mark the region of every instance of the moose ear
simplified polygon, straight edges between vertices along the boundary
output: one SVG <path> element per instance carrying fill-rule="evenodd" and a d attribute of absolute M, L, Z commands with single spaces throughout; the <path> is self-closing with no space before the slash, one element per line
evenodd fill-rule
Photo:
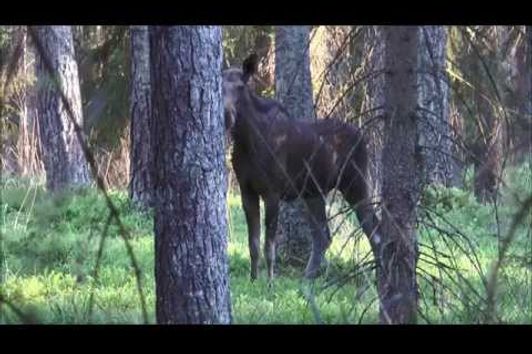
<path fill-rule="evenodd" d="M 244 60 L 242 68 L 243 72 L 243 82 L 246 83 L 249 79 L 252 76 L 257 72 L 258 68 L 258 57 L 256 53 L 252 53 Z"/>

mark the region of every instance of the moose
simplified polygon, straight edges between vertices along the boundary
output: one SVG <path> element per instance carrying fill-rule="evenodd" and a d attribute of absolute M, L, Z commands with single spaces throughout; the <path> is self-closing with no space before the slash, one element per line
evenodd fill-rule
<path fill-rule="evenodd" d="M 312 232 L 312 250 L 304 274 L 306 279 L 313 279 L 319 276 L 325 253 L 331 242 L 331 237 L 325 210 L 325 195 L 336 187 L 355 211 L 363 231 L 370 239 L 371 244 L 379 243 L 378 219 L 369 201 L 369 195 L 366 183 L 368 153 L 363 135 L 356 127 L 332 118 L 309 122 L 292 119 L 279 101 L 254 94 L 248 84 L 250 79 L 257 71 L 258 60 L 256 54 L 252 54 L 243 61 L 242 68 L 230 68 L 223 71 L 223 88 L 224 112 L 226 128 L 233 140 L 232 164 L 241 192 L 241 198 L 247 225 L 251 264 L 251 281 L 257 278 L 260 253 L 260 213 L 259 198 L 263 199 L 265 211 L 265 234 L 264 255 L 266 260 L 269 283 L 273 280 L 275 259 L 276 235 L 280 201 L 291 201 L 297 198 L 303 198 Z"/>

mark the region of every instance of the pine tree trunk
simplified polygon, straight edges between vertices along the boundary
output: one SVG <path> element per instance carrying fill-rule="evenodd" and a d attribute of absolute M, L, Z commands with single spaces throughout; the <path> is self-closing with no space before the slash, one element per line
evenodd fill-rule
<path fill-rule="evenodd" d="M 415 322 L 417 309 L 417 286 L 416 277 L 417 245 L 415 229 L 416 211 L 416 162 L 415 153 L 417 126 L 416 121 L 417 89 L 417 78 L 416 69 L 418 59 L 419 29 L 413 26 L 401 27 L 383 27 L 384 38 L 386 47 L 385 64 L 387 71 L 385 85 L 385 108 L 384 143 L 382 159 L 383 184 L 382 239 L 377 254 L 377 280 L 380 303 L 380 323 L 401 324 Z"/>
<path fill-rule="evenodd" d="M 315 119 L 313 108 L 313 98 L 309 54 L 309 26 L 277 26 L 275 36 L 275 73 L 276 97 L 285 107 L 293 119 L 305 119 L 310 120 Z M 279 242 L 277 247 L 279 264 L 288 264 L 299 267 L 304 267 L 310 255 L 311 245 L 311 229 L 307 218 L 308 214 L 303 200 L 299 199 L 292 202 L 281 202 L 280 206 L 278 226 L 277 230 Z"/>
<path fill-rule="evenodd" d="M 254 48 L 254 52 L 258 55 L 259 61 L 258 70 L 252 81 L 255 86 L 254 89 L 259 95 L 263 95 L 268 92 L 272 92 L 274 87 L 275 65 L 275 49 L 270 35 L 265 30 L 261 30 L 255 39 Z M 259 31 L 259 28 L 254 30 Z"/>
<path fill-rule="evenodd" d="M 371 26 L 366 29 L 364 40 L 364 52 L 368 54 L 364 67 L 365 75 L 368 75 L 365 85 L 365 94 L 362 109 L 366 123 L 365 136 L 367 136 L 369 157 L 368 162 L 369 180 L 368 182 L 371 187 L 372 199 L 374 203 L 380 203 L 382 192 L 382 174 L 381 170 L 382 164 L 383 133 L 384 95 L 385 76 L 384 73 L 385 46 L 382 28 L 377 26 Z"/>
<path fill-rule="evenodd" d="M 520 105 L 517 101 L 520 87 L 518 80 L 519 76 L 518 71 L 518 48 L 515 43 L 514 34 L 518 29 L 516 26 L 496 26 L 498 35 L 498 55 L 497 62 L 499 66 L 496 71 L 498 84 L 497 85 L 501 101 L 502 109 L 499 113 L 503 135 L 502 136 L 502 147 L 504 152 L 511 152 L 515 143 L 515 134 L 508 134 L 511 130 L 519 111 Z M 512 153 L 509 157 L 513 157 Z"/>
<path fill-rule="evenodd" d="M 511 146 L 509 150 L 512 161 L 518 163 L 527 158 L 529 154 L 530 136 L 532 125 L 532 117 L 530 107 L 529 93 L 532 89 L 530 80 L 532 68 L 529 58 L 528 49 L 529 45 L 527 39 L 530 35 L 527 26 L 513 26 L 513 32 L 521 31 L 525 34 L 524 38 L 516 43 L 516 40 L 510 42 L 512 45 L 508 51 L 506 60 L 507 64 L 506 68 L 507 72 L 510 77 L 508 81 L 510 88 L 508 92 L 509 99 L 507 112 L 509 112 Z"/>
<path fill-rule="evenodd" d="M 21 88 L 21 94 L 19 98 L 20 105 L 19 106 L 20 118 L 19 129 L 19 133 L 17 145 L 18 157 L 18 173 L 23 176 L 27 176 L 30 168 L 29 163 L 31 160 L 30 152 L 29 126 L 30 124 L 28 115 L 27 94 L 30 88 L 27 84 L 27 37 L 26 28 L 21 26 L 19 30 L 22 43 L 22 50 L 20 60 L 20 73 L 22 77 Z"/>
<path fill-rule="evenodd" d="M 133 203 L 141 207 L 152 207 L 152 158 L 150 154 L 151 147 L 149 130 L 151 104 L 150 89 L 149 34 L 147 26 L 130 26 L 131 48 L 130 117 L 131 120 L 130 131 L 130 178 L 129 191 L 130 197 Z"/>
<path fill-rule="evenodd" d="M 30 81 L 28 83 L 26 95 L 26 101 L 27 123 L 28 125 L 31 149 L 31 156 L 29 156 L 31 163 L 30 172 L 33 176 L 40 177 L 45 176 L 45 171 L 42 159 L 42 145 L 40 139 L 38 104 L 39 100 L 37 73 L 37 62 L 38 54 L 35 47 L 28 36 L 27 39 L 27 54 L 28 64 L 26 72 Z"/>
<path fill-rule="evenodd" d="M 350 43 L 349 38 L 351 26 L 319 26 L 316 30 L 313 41 L 310 46 L 312 79 L 315 89 L 316 115 L 321 118 L 325 117 L 329 115 L 342 119 L 346 119 L 347 114 L 350 109 L 346 100 L 344 100 L 337 105 L 336 104 L 343 93 L 349 76 L 349 65 L 351 65 L 349 58 L 349 47 Z"/>
<path fill-rule="evenodd" d="M 486 123 L 485 127 L 487 134 L 481 140 L 479 154 L 480 162 L 475 168 L 475 176 L 474 180 L 475 190 L 475 195 L 483 202 L 493 201 L 496 197 L 501 171 L 501 164 L 503 144 L 503 137 L 502 124 L 496 114 L 490 108 L 481 108 L 480 111 L 483 116 Z M 483 100 L 479 100 L 480 104 L 486 104 Z"/>
<path fill-rule="evenodd" d="M 487 202 L 492 201 L 496 198 L 502 165 L 502 157 L 505 137 L 504 130 L 506 127 L 504 123 L 504 119 L 505 112 L 496 108 L 490 100 L 497 96 L 494 92 L 491 97 L 487 97 L 483 91 L 489 92 L 479 83 L 485 82 L 484 87 L 491 87 L 491 83 L 487 78 L 486 68 L 479 61 L 473 67 L 473 75 L 478 81 L 473 83 L 476 88 L 474 97 L 479 121 L 477 125 L 478 137 L 474 151 L 475 155 L 474 190 L 476 197 L 482 202 Z M 497 104 L 504 104 L 506 97 L 502 92 L 503 85 L 501 85 L 501 80 L 508 81 L 507 74 L 504 69 L 503 43 L 507 43 L 507 36 L 508 32 L 503 28 L 496 28 L 503 31 L 498 31 L 498 45 L 496 63 L 493 68 L 489 68 L 491 74 L 498 82 L 496 83 L 501 101 L 497 100 Z"/>
<path fill-rule="evenodd" d="M 21 77 L 16 81 L 18 82 L 17 89 L 19 118 L 19 126 L 17 146 L 18 169 L 18 173 L 22 176 L 38 177 L 42 175 L 43 169 L 38 150 L 39 146 L 39 135 L 37 127 L 37 88 L 35 84 L 35 54 L 28 36 L 26 26 L 20 26 L 18 30 L 23 47 L 21 49 L 19 73 Z"/>
<path fill-rule="evenodd" d="M 527 56 L 528 70 L 527 74 L 528 84 L 528 97 L 526 106 L 527 110 L 528 121 L 527 130 L 528 135 L 527 146 L 528 156 L 532 156 L 532 26 L 526 26 L 527 44 Z"/>
<path fill-rule="evenodd" d="M 150 56 L 153 118 L 152 125 L 153 149 L 155 165 L 154 179 L 155 193 L 155 252 L 156 312 L 157 322 L 161 324 L 226 324 L 231 322 L 231 313 L 228 270 L 226 202 L 227 182 L 224 154 L 225 139 L 221 90 L 222 49 L 221 27 L 191 26 L 158 26 L 150 28 Z"/>
<path fill-rule="evenodd" d="M 421 26 L 419 30 L 419 47 L 418 80 L 419 84 L 418 109 L 419 124 L 418 128 L 419 136 L 419 144 L 422 152 L 423 162 L 420 167 L 422 171 L 420 175 L 423 183 L 432 184 L 441 184 L 446 186 L 457 185 L 459 181 L 456 162 L 453 155 L 453 149 L 452 132 L 450 123 L 449 98 L 449 88 L 446 70 L 447 34 L 445 26 Z"/>
<path fill-rule="evenodd" d="M 11 72 L 9 74 L 11 78 L 8 87 L 8 93 L 7 101 L 9 109 L 8 114 L 13 122 L 18 122 L 18 134 L 16 143 L 10 141 L 8 144 L 10 148 L 2 154 L 10 161 L 10 168 L 15 174 L 25 176 L 27 166 L 25 156 L 26 151 L 23 144 L 27 129 L 26 98 L 26 75 L 25 71 L 26 65 L 26 30 L 25 26 L 11 26 L 8 38 L 10 39 L 9 52 L 6 61 L 10 63 L 13 61 L 14 65 Z M 16 150 L 12 148 L 16 144 Z"/>
<path fill-rule="evenodd" d="M 474 147 L 474 192 L 476 196 L 480 201 L 485 202 L 493 200 L 495 197 L 497 183 L 497 179 L 500 169 L 500 159 L 502 144 L 500 126 L 494 112 L 484 98 L 478 92 L 475 96 L 475 103 L 477 107 L 477 111 L 482 125 L 482 130 L 478 131 L 478 137 Z"/>
<path fill-rule="evenodd" d="M 42 157 L 45 169 L 48 189 L 54 191 L 60 190 L 70 186 L 84 186 L 89 184 L 91 180 L 87 163 L 77 136 L 74 130 L 74 126 L 61 99 L 61 91 L 65 94 L 78 125 L 83 126 L 82 108 L 77 64 L 75 60 L 72 32 L 70 26 L 37 26 L 36 34 L 53 69 L 53 77 L 49 73 L 40 52 L 38 56 L 37 74 L 38 80 L 38 103 L 40 138 L 42 146 Z"/>
<path fill-rule="evenodd" d="M 528 45 L 527 52 L 527 59 L 528 67 L 532 69 L 532 26 L 527 26 L 526 28 L 527 44 Z M 529 86 L 528 95 L 528 111 L 532 116 L 532 70 L 529 70 L 528 73 Z"/>

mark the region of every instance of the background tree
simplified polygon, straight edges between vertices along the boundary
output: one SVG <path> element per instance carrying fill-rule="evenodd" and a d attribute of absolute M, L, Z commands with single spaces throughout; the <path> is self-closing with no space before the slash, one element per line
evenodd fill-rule
<path fill-rule="evenodd" d="M 473 43 L 468 36 L 473 51 L 476 55 L 477 59 L 472 66 L 472 72 L 474 79 L 475 93 L 474 98 L 477 114 L 477 139 L 473 147 L 475 167 L 474 176 L 474 192 L 478 199 L 485 202 L 495 200 L 501 169 L 501 161 L 503 153 L 503 140 L 504 136 L 503 129 L 502 102 L 499 87 L 494 79 L 500 77 L 501 69 L 499 61 L 501 57 L 497 43 L 497 29 L 483 28 L 476 28 L 491 38 L 493 47 L 484 47 Z M 489 61 L 490 55 L 499 59 L 494 61 Z"/>
<path fill-rule="evenodd" d="M 4 119 L 0 122 L 2 134 L 2 170 L 6 173 L 28 177 L 40 177 L 44 175 L 42 163 L 40 160 L 36 114 L 35 55 L 30 41 L 27 34 L 26 26 L 2 26 L 0 30 L 0 51 L 5 50 L 5 52 L 1 53 L 4 70 L 0 69 L 1 74 L 4 85 L 2 89 L 4 98 L 1 115 Z"/>
<path fill-rule="evenodd" d="M 27 34 L 27 27 L 23 26 L 21 30 L 23 32 L 22 37 L 24 48 L 21 58 L 22 64 L 22 76 L 20 82 L 20 90 L 23 91 L 20 95 L 21 124 L 19 130 L 17 146 L 19 170 L 22 176 L 36 177 L 40 178 L 44 176 L 44 168 L 41 159 L 40 142 L 38 124 L 38 100 L 36 80 L 36 55 L 35 48 Z"/>
<path fill-rule="evenodd" d="M 122 188 L 128 188 L 130 180 L 130 139 L 129 135 L 130 120 L 130 78 L 131 74 L 130 65 L 131 53 L 128 26 L 77 26 L 75 44 L 81 84 L 84 120 L 84 130 L 87 135 L 98 166 L 98 170 L 107 185 Z"/>
<path fill-rule="evenodd" d="M 155 186 L 155 248 L 156 314 L 158 323 L 230 323 L 231 319 L 227 248 L 227 236 L 226 203 L 227 181 L 224 157 L 224 130 L 221 88 L 222 40 L 220 27 L 189 26 L 161 27 L 150 27 L 150 52 L 153 122 L 152 134 L 158 141 L 153 146 L 155 166 L 154 180 Z"/>
<path fill-rule="evenodd" d="M 423 161 L 420 167 L 422 171 L 422 183 L 437 183 L 449 186 L 458 184 L 458 173 L 452 147 L 453 139 L 450 121 L 449 88 L 446 70 L 447 54 L 447 29 L 443 26 L 420 26 L 420 32 L 418 74 L 419 72 L 419 98 L 418 102 L 419 108 L 419 124 L 418 129 L 420 146 L 423 157 Z"/>
<path fill-rule="evenodd" d="M 304 119 L 311 120 L 315 119 L 309 56 L 309 40 L 310 26 L 277 26 L 275 33 L 275 96 L 285 107 L 293 119 Z M 279 256 L 279 263 L 296 265 L 300 267 L 305 265 L 310 254 L 311 244 L 310 238 L 311 232 L 307 217 L 307 212 L 303 200 L 299 199 L 292 202 L 281 202 L 280 206 L 277 233 L 280 241 L 277 248 Z"/>
<path fill-rule="evenodd" d="M 150 111 L 151 107 L 150 86 L 149 41 L 148 26 L 130 26 L 131 53 L 130 108 L 130 135 L 131 141 L 130 150 L 130 177 L 129 192 L 131 200 L 136 204 L 147 207 L 152 206 L 152 158 L 150 155 L 151 148 L 150 141 Z"/>
<path fill-rule="evenodd" d="M 450 72 L 452 73 L 453 105 L 456 110 L 458 118 L 455 131 L 456 143 L 460 144 L 463 157 L 464 164 L 473 166 L 474 174 L 471 188 L 479 200 L 486 201 L 492 200 L 495 196 L 502 165 L 502 159 L 506 154 L 503 140 L 509 125 L 503 123 L 510 123 L 508 111 L 502 95 L 504 85 L 510 79 L 503 74 L 502 65 L 505 57 L 498 33 L 499 29 L 495 26 L 471 26 L 469 27 L 454 27 L 448 32 L 452 34 L 450 49 Z"/>
<path fill-rule="evenodd" d="M 46 172 L 47 188 L 53 191 L 62 189 L 68 186 L 84 186 L 89 184 L 90 178 L 88 167 L 79 142 L 74 130 L 74 125 L 68 116 L 66 108 L 63 104 L 60 92 L 64 92 L 68 100 L 77 123 L 83 127 L 83 121 L 80 90 L 77 65 L 75 58 L 73 39 L 70 26 L 38 26 L 36 32 L 54 72 L 51 76 L 42 58 L 38 56 L 37 76 L 38 80 L 38 103 L 40 138 L 42 146 L 42 157 Z"/>
<path fill-rule="evenodd" d="M 0 109 L 3 117 L 7 117 L 2 122 L 2 132 L 9 131 L 23 130 L 25 123 L 25 89 L 23 80 L 20 80 L 25 68 L 25 39 L 26 35 L 24 26 L 2 26 L 0 29 L 0 57 L 1 79 L 4 84 L 1 89 L 0 104 Z M 20 163 L 18 148 L 17 134 L 6 134 L 4 133 L 2 137 L 1 149 L 2 167 L 3 171 L 9 171 L 15 174 L 22 174 Z"/>
<path fill-rule="evenodd" d="M 500 32 L 501 42 L 499 46 L 501 71 L 501 80 L 499 84 L 501 87 L 501 94 L 505 108 L 507 129 L 507 139 L 505 149 L 509 152 L 508 157 L 513 162 L 522 162 L 527 153 L 532 125 L 530 117 L 529 105 L 530 77 L 532 69 L 527 61 L 528 57 L 527 29 L 526 26 L 501 26 Z"/>
<path fill-rule="evenodd" d="M 527 61 L 528 73 L 527 77 L 528 81 L 528 104 L 526 105 L 528 114 L 528 117 L 532 117 L 532 57 L 532 26 L 526 26 L 527 44 L 528 48 L 527 53 Z M 531 124 L 532 118 L 527 121 L 529 122 L 528 137 L 532 138 L 532 122 Z M 532 139 L 528 139 L 528 147 L 527 151 L 532 154 Z"/>
<path fill-rule="evenodd" d="M 355 28 L 351 26 L 319 26 L 314 29 L 313 38 L 310 44 L 310 56 L 312 79 L 315 95 L 314 99 L 317 117 L 324 118 L 330 114 L 335 117 L 341 119 L 346 119 L 350 109 L 348 100 L 342 100 L 337 103 L 344 90 L 349 82 L 350 74 L 350 67 L 352 63 L 350 52 L 350 42 L 351 36 Z"/>
<path fill-rule="evenodd" d="M 14 121 L 18 122 L 19 131 L 17 145 L 17 173 L 23 175 L 27 174 L 23 161 L 27 159 L 27 151 L 19 148 L 25 145 L 26 141 L 20 141 L 28 136 L 27 132 L 28 128 L 27 95 L 28 90 L 26 81 L 27 77 L 26 73 L 27 65 L 27 35 L 25 26 L 16 26 L 13 31 L 12 42 L 13 50 L 12 54 L 15 58 L 15 65 L 13 74 L 14 78 L 12 85 L 12 94 L 9 100 L 10 107 L 12 111 Z"/>
<path fill-rule="evenodd" d="M 383 27 L 384 38 L 386 47 L 385 66 L 387 70 L 385 85 L 385 110 L 384 143 L 382 159 L 383 186 L 382 238 L 377 254 L 377 278 L 380 303 L 380 322 L 394 324 L 415 322 L 417 310 L 417 283 L 416 278 L 417 244 L 415 227 L 417 198 L 416 193 L 416 145 L 417 117 L 416 112 L 417 98 L 417 79 L 416 68 L 418 64 L 419 28 L 414 26 L 402 27 Z"/>
<path fill-rule="evenodd" d="M 76 51 L 79 68 L 85 121 L 85 132 L 90 136 L 93 147 L 98 149 L 103 148 L 115 148 L 121 134 L 130 122 L 126 119 L 130 116 L 129 96 L 130 92 L 130 82 L 131 42 L 128 36 L 130 31 L 128 26 L 82 26 L 77 29 Z"/>
<path fill-rule="evenodd" d="M 382 186 L 382 174 L 381 170 L 382 164 L 383 130 L 384 94 L 384 82 L 385 78 L 384 74 L 385 44 L 381 26 L 369 26 L 365 29 L 364 36 L 364 52 L 367 53 L 364 65 L 364 72 L 367 78 L 364 82 L 364 97 L 362 105 L 362 112 L 366 117 L 367 124 L 364 130 L 368 143 L 368 151 L 369 155 L 368 162 L 369 176 L 370 180 L 368 182 L 371 186 L 373 201 L 378 204 L 381 200 Z"/>
<path fill-rule="evenodd" d="M 254 90 L 259 94 L 272 97 L 274 90 L 275 48 L 273 44 L 274 31 L 273 26 L 224 26 L 223 31 L 224 61 L 224 67 L 229 67 L 234 66 L 239 67 L 245 58 L 252 52 L 256 54 L 258 58 L 258 70 L 256 74 L 250 82 Z"/>

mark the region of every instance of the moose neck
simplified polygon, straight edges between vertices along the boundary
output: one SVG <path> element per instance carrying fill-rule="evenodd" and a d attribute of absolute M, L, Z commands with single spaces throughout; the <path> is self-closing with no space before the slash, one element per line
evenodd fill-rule
<path fill-rule="evenodd" d="M 241 144 L 249 149 L 254 147 L 257 142 L 264 138 L 259 136 L 264 119 L 263 114 L 257 109 L 255 100 L 252 92 L 248 91 L 241 95 L 237 108 L 237 115 L 235 125 L 235 141 L 237 144 Z"/>

